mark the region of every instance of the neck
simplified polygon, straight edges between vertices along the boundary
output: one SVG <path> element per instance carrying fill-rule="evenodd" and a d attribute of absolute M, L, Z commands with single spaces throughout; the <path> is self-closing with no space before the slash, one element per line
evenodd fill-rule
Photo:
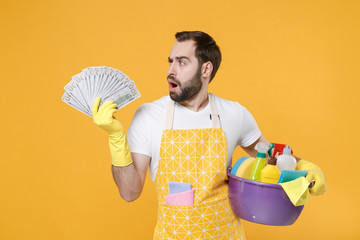
<path fill-rule="evenodd" d="M 178 102 L 178 103 L 187 108 L 195 112 L 199 112 L 200 111 L 206 107 L 209 101 L 208 96 L 208 92 L 206 91 L 199 91 L 198 93 L 191 98 L 186 100 L 182 102 Z"/>

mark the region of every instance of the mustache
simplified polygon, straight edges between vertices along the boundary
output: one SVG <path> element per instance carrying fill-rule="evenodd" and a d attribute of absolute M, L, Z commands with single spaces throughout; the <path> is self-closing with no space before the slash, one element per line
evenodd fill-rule
<path fill-rule="evenodd" d="M 175 78 L 174 76 L 170 75 L 168 75 L 167 79 L 170 80 L 171 80 L 176 84 L 179 86 L 181 85 L 180 81 Z"/>

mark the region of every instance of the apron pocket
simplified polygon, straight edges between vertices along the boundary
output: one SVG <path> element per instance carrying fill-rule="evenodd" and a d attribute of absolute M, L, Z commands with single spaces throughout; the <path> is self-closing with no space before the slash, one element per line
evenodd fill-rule
<path fill-rule="evenodd" d="M 158 239 L 190 239 L 197 238 L 204 239 L 219 236 L 223 236 L 224 234 L 236 231 L 239 226 L 239 222 L 232 212 L 227 198 L 223 198 L 212 202 L 206 202 L 188 206 L 183 206 L 169 205 L 164 203 L 160 204 L 159 209 L 158 221 L 155 230 L 157 235 L 162 237 Z"/>

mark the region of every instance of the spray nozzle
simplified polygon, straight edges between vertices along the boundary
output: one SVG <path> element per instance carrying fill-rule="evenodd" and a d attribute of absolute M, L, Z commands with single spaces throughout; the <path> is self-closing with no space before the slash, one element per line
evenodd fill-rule
<path fill-rule="evenodd" d="M 255 150 L 258 151 L 257 156 L 258 157 L 264 158 L 266 157 L 266 153 L 267 153 L 271 146 L 271 144 L 263 143 L 257 143 L 255 147 Z"/>

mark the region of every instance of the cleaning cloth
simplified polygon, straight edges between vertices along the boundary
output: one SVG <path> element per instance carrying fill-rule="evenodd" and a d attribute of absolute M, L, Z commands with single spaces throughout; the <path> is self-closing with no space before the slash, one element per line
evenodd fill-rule
<path fill-rule="evenodd" d="M 192 188 L 191 184 L 188 183 L 178 182 L 169 181 L 169 194 L 173 194 L 187 191 L 190 191 Z"/>
<path fill-rule="evenodd" d="M 301 177 L 291 181 L 279 184 L 281 185 L 288 196 L 290 200 L 293 204 L 295 206 L 299 206 L 303 205 L 308 201 L 309 191 L 308 186 L 309 188 L 310 183 L 305 177 Z"/>
<path fill-rule="evenodd" d="M 194 189 L 191 189 L 193 190 L 178 193 L 167 195 L 164 196 L 165 202 L 169 205 L 175 205 L 179 206 L 192 205 L 194 204 Z"/>

